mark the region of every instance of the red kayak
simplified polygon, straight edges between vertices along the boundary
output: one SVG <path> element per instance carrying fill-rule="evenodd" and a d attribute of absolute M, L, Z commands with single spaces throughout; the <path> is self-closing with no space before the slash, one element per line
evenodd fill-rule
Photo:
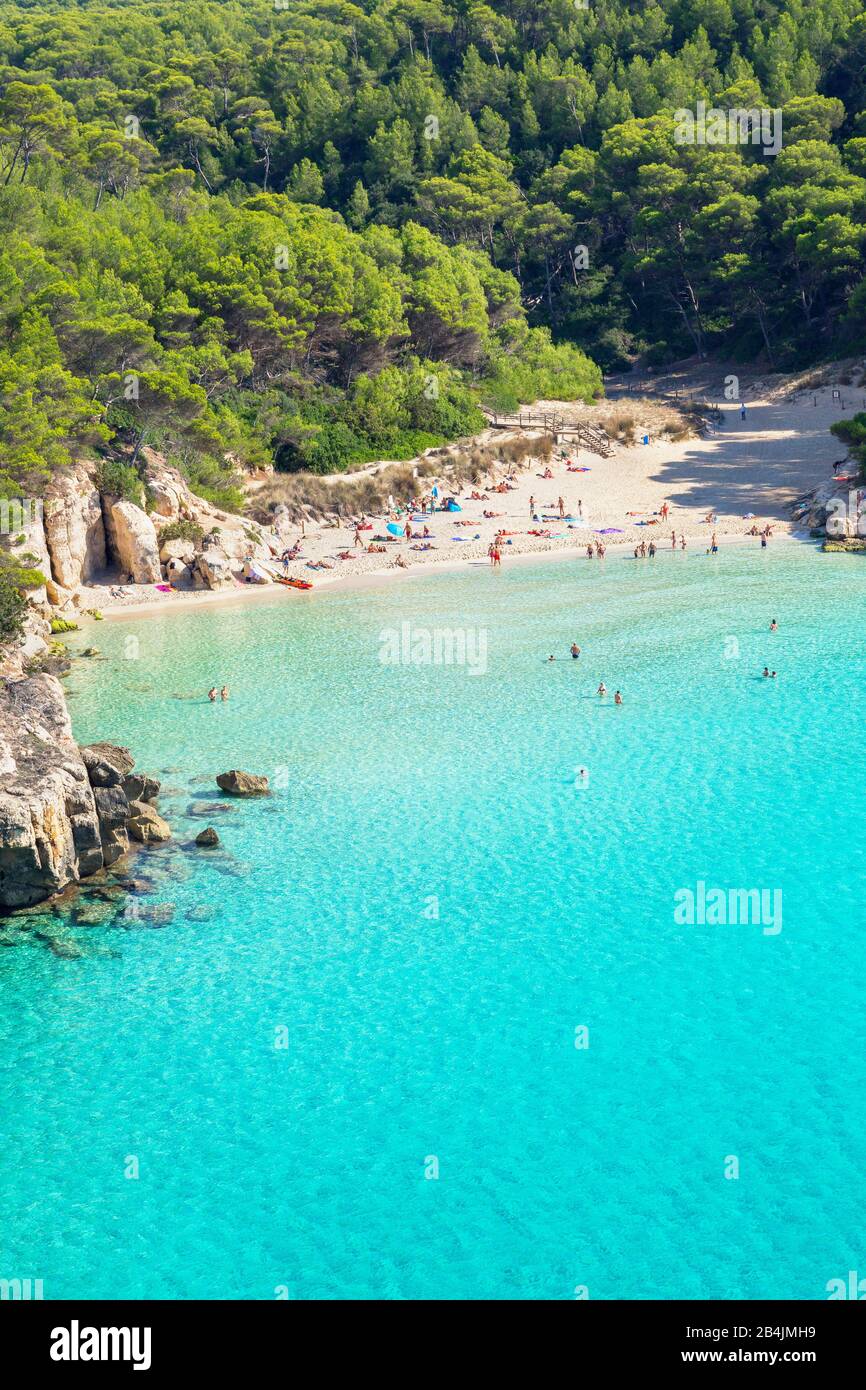
<path fill-rule="evenodd" d="M 313 586 L 311 582 L 295 578 L 290 578 L 276 577 L 274 582 L 290 587 L 302 590 L 311 590 Z"/>

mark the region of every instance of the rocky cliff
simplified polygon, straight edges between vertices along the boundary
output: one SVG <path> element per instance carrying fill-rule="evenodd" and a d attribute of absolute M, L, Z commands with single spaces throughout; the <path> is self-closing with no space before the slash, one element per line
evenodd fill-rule
<path fill-rule="evenodd" d="M 54 475 L 40 504 L 27 513 L 27 522 L 0 536 L 2 546 L 37 566 L 46 578 L 46 586 L 29 594 L 36 609 L 45 604 L 65 618 L 75 619 L 75 609 L 100 605 L 99 587 L 119 582 L 147 587 L 165 582 L 176 588 L 230 588 L 242 581 L 245 562 L 251 558 L 267 570 L 287 542 L 279 529 L 268 532 L 258 522 L 218 509 L 193 493 L 183 476 L 156 452 L 145 448 L 142 452 L 142 505 L 100 492 L 96 462 L 80 462 Z"/>
<path fill-rule="evenodd" d="M 134 761 L 127 750 L 106 743 L 79 748 L 73 738 L 62 686 L 53 676 L 39 675 L 26 678 L 0 679 L 0 912 L 35 904 L 92 875 L 119 858 L 129 847 L 129 828 L 135 833 L 144 813 L 136 796 L 146 792 L 152 801 L 159 784 L 132 773 Z M 166 838 L 169 829 L 162 822 L 159 838 Z"/>

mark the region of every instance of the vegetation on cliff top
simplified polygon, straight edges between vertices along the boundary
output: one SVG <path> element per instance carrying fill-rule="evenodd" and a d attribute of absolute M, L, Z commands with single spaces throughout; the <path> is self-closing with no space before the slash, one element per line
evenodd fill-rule
<path fill-rule="evenodd" d="M 590 358 L 612 367 L 639 350 L 659 360 L 718 348 L 784 365 L 864 344 L 866 204 L 866 21 L 860 0 L 610 0 L 494 0 L 279 0 L 25 1 L 0 5 L 0 490 L 19 491 L 84 448 L 105 452 L 119 441 L 134 464 L 144 442 L 165 443 L 203 493 L 228 503 L 237 464 L 330 471 L 383 454 L 398 458 L 477 427 L 479 400 L 506 407 L 535 396 L 590 397 L 600 381 Z M 772 158 L 757 144 L 677 144 L 673 113 L 702 101 L 725 108 L 782 108 L 783 148 Z"/>

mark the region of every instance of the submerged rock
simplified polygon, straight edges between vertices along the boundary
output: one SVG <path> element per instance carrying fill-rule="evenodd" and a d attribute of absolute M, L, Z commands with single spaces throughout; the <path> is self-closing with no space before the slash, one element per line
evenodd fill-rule
<path fill-rule="evenodd" d="M 72 960 L 84 958 L 85 953 L 81 947 L 74 941 L 70 939 L 55 937 L 48 942 L 49 948 L 54 955 L 62 959 Z"/>
<path fill-rule="evenodd" d="M 230 795 L 241 797 L 254 797 L 268 795 L 270 790 L 267 777 L 248 773 L 240 770 L 232 770 L 217 776 L 216 781 L 221 790 Z"/>
<path fill-rule="evenodd" d="M 196 836 L 195 841 L 197 845 L 204 847 L 210 847 L 217 846 L 220 842 L 219 837 L 216 831 L 213 827 L 207 827 Z"/>
<path fill-rule="evenodd" d="M 185 919 L 192 922 L 199 922 L 211 920 L 215 915 L 217 910 L 212 904 L 198 904 L 188 909 L 185 913 Z"/>
<path fill-rule="evenodd" d="M 137 920 L 153 927 L 165 927 L 172 922 L 176 912 L 176 905 L 172 903 L 160 903 L 150 905 L 134 904 L 135 911 L 124 913 L 124 920 L 133 922 Z"/>
<path fill-rule="evenodd" d="M 96 900 L 82 902 L 73 909 L 73 920 L 76 926 L 103 926 L 111 924 L 117 915 L 119 908 L 118 904 L 105 901 Z"/>
<path fill-rule="evenodd" d="M 236 813 L 239 808 L 223 802 L 204 802 L 200 804 L 192 803 L 188 805 L 185 815 L 189 817 L 204 817 L 209 818 L 215 815 L 223 815 Z"/>

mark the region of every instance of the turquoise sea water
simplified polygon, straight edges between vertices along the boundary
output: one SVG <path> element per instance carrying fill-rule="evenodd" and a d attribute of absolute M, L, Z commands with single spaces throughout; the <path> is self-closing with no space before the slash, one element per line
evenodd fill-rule
<path fill-rule="evenodd" d="M 281 1286 L 293 1297 L 571 1298 L 584 1285 L 592 1298 L 823 1298 L 827 1280 L 866 1268 L 862 1215 L 866 1130 L 862 836 L 865 564 L 796 544 L 636 561 L 618 557 L 415 577 L 363 591 L 275 595 L 259 604 L 104 624 L 93 634 L 106 660 L 77 665 L 70 683 L 76 735 L 122 740 L 169 788 L 163 802 L 182 844 L 210 821 L 186 812 L 214 795 L 212 775 L 235 765 L 271 776 L 275 795 L 212 818 L 228 855 L 155 852 L 136 865 L 155 885 L 141 903 L 175 904 L 170 926 L 126 917 L 119 926 L 74 928 L 87 957 L 62 961 L 36 942 L 0 952 L 0 1276 L 43 1278 L 46 1297 L 272 1298 Z M 702 880 L 709 886 L 782 890 L 783 929 L 677 922 L 673 894 Z M 379 633 L 404 624 L 485 631 L 488 667 L 383 665 Z M 626 696 L 622 710 L 594 695 L 600 679 Z M 228 681 L 231 703 L 211 707 L 201 692 Z"/>

